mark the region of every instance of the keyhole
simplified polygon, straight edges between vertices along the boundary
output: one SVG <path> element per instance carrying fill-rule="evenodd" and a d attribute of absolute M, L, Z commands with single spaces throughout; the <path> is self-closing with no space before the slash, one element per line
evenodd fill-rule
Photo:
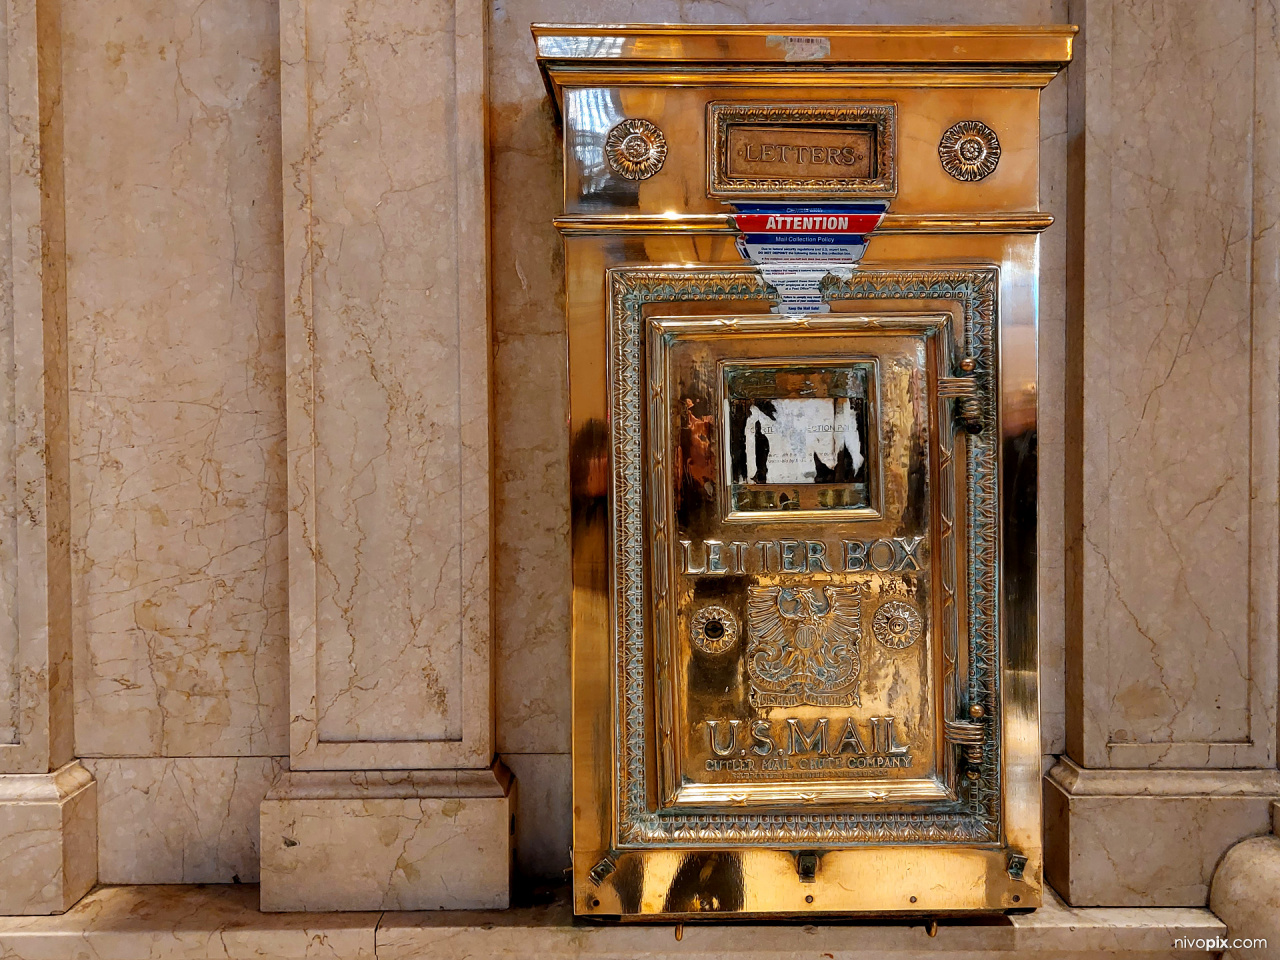
<path fill-rule="evenodd" d="M 707 622 L 704 628 L 704 635 L 710 640 L 720 640 L 724 635 L 725 631 L 723 623 L 714 619 Z"/>

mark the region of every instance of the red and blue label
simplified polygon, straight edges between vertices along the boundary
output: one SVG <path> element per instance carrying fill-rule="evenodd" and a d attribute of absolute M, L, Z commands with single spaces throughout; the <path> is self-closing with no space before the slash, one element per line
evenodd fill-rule
<path fill-rule="evenodd" d="M 880 223 L 888 207 L 888 201 L 859 202 L 801 205 L 782 203 L 735 203 L 734 223 L 741 233 L 736 243 L 739 254 L 752 263 L 803 262 L 856 263 L 865 252 L 868 236 Z"/>

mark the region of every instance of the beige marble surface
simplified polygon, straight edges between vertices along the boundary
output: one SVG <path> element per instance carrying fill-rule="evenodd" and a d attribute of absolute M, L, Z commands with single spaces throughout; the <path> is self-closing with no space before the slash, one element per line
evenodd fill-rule
<path fill-rule="evenodd" d="M 259 874 L 259 805 L 282 771 L 281 760 L 270 758 L 148 758 L 92 759 L 84 762 L 97 780 L 98 874 L 101 883 L 153 883 L 158 884 L 256 882 Z"/>
<path fill-rule="evenodd" d="M 1277 517 L 1277 358 L 1275 225 L 1280 211 L 1276 122 L 1278 57 L 1275 3 L 1229 0 L 1209 5 L 1188 0 L 1159 3 L 1088 0 L 1071 8 L 1085 25 L 1083 59 L 1073 66 L 1076 124 L 1080 286 L 1074 294 L 1084 318 L 1078 352 L 1083 432 L 1071 446 L 1084 497 L 1073 512 L 1073 562 L 1080 601 L 1070 610 L 1076 693 L 1069 705 L 1071 754 L 1086 766 L 1275 766 Z"/>
<path fill-rule="evenodd" d="M 1175 952 L 1170 948 L 1177 937 L 1205 938 L 1224 934 L 1224 925 L 1205 909 L 1071 909 L 1052 899 L 1041 910 L 1000 923 L 944 922 L 931 940 L 918 922 L 708 926 L 688 924 L 677 942 L 672 925 L 573 926 L 565 902 L 498 912 L 265 914 L 258 911 L 255 886 L 100 887 L 63 917 L 0 918 L 0 956 L 7 960 L 66 960 L 70 948 L 80 960 L 245 960 L 249 958 L 351 960 L 378 958 L 507 958 L 513 960 L 632 960 L 637 957 L 715 960 L 728 956 L 769 960 L 793 960 L 826 956 L 834 960 L 1008 957 L 1136 958 L 1205 957 L 1204 950 Z"/>
<path fill-rule="evenodd" d="M 286 627 L 283 362 L 276 6 L 256 0 L 71 0 L 63 4 L 66 96 L 70 341 L 77 749 L 80 756 L 220 756 L 281 754 L 286 750 Z"/>
<path fill-rule="evenodd" d="M 1241 942 L 1226 955 L 1233 960 L 1276 960 L 1280 955 L 1280 837 L 1272 835 L 1244 840 L 1227 853 L 1215 873 L 1209 903 L 1212 910 L 1226 925 L 1229 939 Z M 1243 945 L 1246 940 L 1251 942 L 1247 948 Z"/>
<path fill-rule="evenodd" d="M 672 924 L 571 925 L 568 905 L 560 902 L 544 907 L 518 909 L 502 914 L 387 915 L 378 926 L 378 954 L 385 960 L 401 960 L 428 955 L 439 960 L 458 960 L 478 956 L 508 960 L 630 960 L 634 958 L 694 958 L 755 957 L 782 960 L 822 957 L 844 960 L 879 957 L 903 960 L 919 957 L 975 958 L 1021 955 L 1041 957 L 1194 957 L 1193 951 L 1172 952 L 1173 939 L 1180 936 L 1204 937 L 1222 931 L 1221 923 L 1206 910 L 1079 910 L 1068 908 L 1049 893 L 1044 908 L 982 925 L 958 919 L 940 923 L 937 936 L 930 939 L 919 920 L 860 924 L 856 921 L 808 924 L 685 924 L 678 941 Z"/>
<path fill-rule="evenodd" d="M 195 960 L 374 960 L 374 935 L 380 913 L 305 914 L 263 914 L 259 912 L 257 885 L 98 887 L 61 918 L 0 918 L 0 956 L 6 960 Z"/>
<path fill-rule="evenodd" d="M 473 0 L 420 2 L 287 0 L 281 7 L 281 38 L 290 481 L 291 757 L 295 768 L 483 766 L 493 757 L 490 699 L 488 330 L 487 326 L 483 111 L 484 43 L 481 7 Z"/>
<path fill-rule="evenodd" d="M 563 880 L 570 865 L 572 793 L 572 767 L 570 754 L 512 754 L 501 757 L 516 779 L 513 809 L 515 819 L 514 848 L 514 864 L 519 879 L 516 884 Z"/>
<path fill-rule="evenodd" d="M 60 913 L 72 907 L 96 882 L 96 785 L 90 773 L 76 760 L 51 773 L 0 775 L 0 915 L 38 915 Z"/>

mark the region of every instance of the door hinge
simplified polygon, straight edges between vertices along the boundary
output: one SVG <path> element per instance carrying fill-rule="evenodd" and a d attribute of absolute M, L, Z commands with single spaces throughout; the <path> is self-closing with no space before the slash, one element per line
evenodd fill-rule
<path fill-rule="evenodd" d="M 955 400 L 955 417 L 960 426 L 970 433 L 978 433 L 984 427 L 978 379 L 974 374 L 976 364 L 972 357 L 964 357 L 958 364 L 962 375 L 938 378 L 938 398 L 949 398 Z"/>

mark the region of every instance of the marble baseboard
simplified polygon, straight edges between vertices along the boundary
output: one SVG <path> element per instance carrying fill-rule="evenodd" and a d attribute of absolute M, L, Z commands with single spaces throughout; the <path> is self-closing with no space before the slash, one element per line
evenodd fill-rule
<path fill-rule="evenodd" d="M 1064 757 L 1044 779 L 1045 879 L 1067 902 L 1077 907 L 1098 905 L 1150 907 L 1201 906 L 1207 903 L 1214 870 L 1224 853 L 1240 840 L 1269 832 L 1273 798 L 1280 794 L 1280 772 L 1273 770 L 1136 770 L 1084 769 Z"/>
<path fill-rule="evenodd" d="M 791 960 L 827 956 L 836 960 L 906 960 L 916 958 L 972 960 L 1033 955 L 1038 958 L 1204 958 L 1204 950 L 1173 950 L 1175 939 L 1221 937 L 1226 927 L 1206 909 L 1078 909 L 1067 907 L 1050 894 L 1043 909 L 1001 920 L 943 920 L 935 938 L 929 938 L 919 920 L 862 923 L 686 925 L 678 942 L 671 924 L 573 925 L 566 896 L 548 905 L 499 911 L 411 913 L 260 913 L 256 886 L 101 886 L 62 917 L 0 918 L 0 956 L 8 960 L 67 960 L 69 949 L 86 960 L 244 960 L 268 957 L 278 960 L 384 960 L 486 958 L 498 960 L 702 960 Z"/>
<path fill-rule="evenodd" d="M 60 914 L 72 907 L 97 881 L 97 833 L 96 786 L 92 775 L 76 760 L 51 773 L 0 775 L 0 915 L 37 915 Z"/>
<path fill-rule="evenodd" d="M 261 804 L 261 909 L 268 912 L 370 910 L 502 909 L 509 904 L 511 868 L 511 775 L 498 763 L 493 770 L 408 772 L 286 773 Z"/>
<path fill-rule="evenodd" d="M 285 765 L 283 759 L 266 757 L 195 757 L 191 758 L 147 758 L 87 759 L 83 761 L 98 782 L 98 873 L 100 882 L 108 884 L 149 884 L 257 882 L 259 875 L 259 807 Z"/>

